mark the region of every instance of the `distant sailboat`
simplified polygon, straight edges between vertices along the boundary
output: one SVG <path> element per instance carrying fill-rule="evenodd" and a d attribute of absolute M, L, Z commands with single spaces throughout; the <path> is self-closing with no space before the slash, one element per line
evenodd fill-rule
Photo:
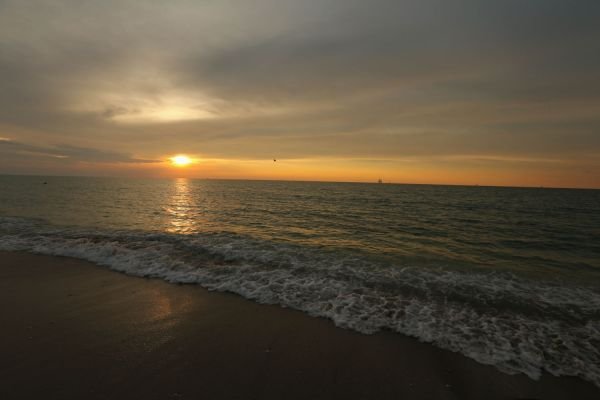
<path fill-rule="evenodd" d="M 379 184 L 383 183 L 382 179 L 380 178 L 379 177 L 378 182 Z"/>

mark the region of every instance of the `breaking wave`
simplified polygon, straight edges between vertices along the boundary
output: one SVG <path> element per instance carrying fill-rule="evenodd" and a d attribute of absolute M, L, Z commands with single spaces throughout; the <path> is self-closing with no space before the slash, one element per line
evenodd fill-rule
<path fill-rule="evenodd" d="M 501 272 L 468 272 L 436 267 L 384 262 L 361 254 L 260 239 L 228 233 L 205 233 L 183 235 L 135 231 L 101 230 L 53 226 L 39 220 L 16 218 L 0 218 L 0 250 L 29 252 L 80 258 L 131 275 L 164 279 L 169 282 L 198 284 L 207 289 L 232 292 L 261 303 L 275 304 L 303 311 L 313 316 L 329 318 L 338 326 L 368 334 L 383 330 L 399 332 L 465 355 L 481 363 L 493 365 L 506 373 L 523 373 L 537 379 L 544 370 L 554 375 L 579 376 L 600 386 L 600 291 L 592 287 L 567 285 L 563 282 L 539 281 Z"/>

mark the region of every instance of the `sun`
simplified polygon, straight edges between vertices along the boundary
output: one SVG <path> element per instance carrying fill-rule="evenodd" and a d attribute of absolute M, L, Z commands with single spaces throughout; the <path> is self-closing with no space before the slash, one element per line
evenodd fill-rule
<path fill-rule="evenodd" d="M 177 155 L 170 158 L 171 163 L 175 166 L 179 167 L 183 167 L 188 165 L 192 163 L 192 159 L 185 155 Z"/>

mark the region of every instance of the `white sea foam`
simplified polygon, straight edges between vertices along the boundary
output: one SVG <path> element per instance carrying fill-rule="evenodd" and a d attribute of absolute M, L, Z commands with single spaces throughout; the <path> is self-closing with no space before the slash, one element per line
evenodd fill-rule
<path fill-rule="evenodd" d="M 579 376 L 600 386 L 600 293 L 590 288 L 568 286 L 547 282 L 537 282 L 502 273 L 473 273 L 382 264 L 355 255 L 330 252 L 296 245 L 277 243 L 228 234 L 210 234 L 187 236 L 125 231 L 88 231 L 78 228 L 59 228 L 47 226 L 43 222 L 13 218 L 0 218 L 0 250 L 20 250 L 43 254 L 67 256 L 88 260 L 131 275 L 161 278 L 170 282 L 198 284 L 211 290 L 230 291 L 262 303 L 276 304 L 304 311 L 311 315 L 330 318 L 336 325 L 366 333 L 387 329 L 416 337 L 446 349 L 459 352 L 484 364 L 491 364 L 508 373 L 521 372 L 537 379 L 543 370 L 553 374 Z"/>

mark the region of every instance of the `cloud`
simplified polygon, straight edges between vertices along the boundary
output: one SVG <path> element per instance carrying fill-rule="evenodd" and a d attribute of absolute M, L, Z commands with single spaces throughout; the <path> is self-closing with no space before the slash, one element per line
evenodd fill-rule
<path fill-rule="evenodd" d="M 297 158 L 399 159 L 409 157 L 452 159 L 465 155 L 484 159 L 595 160 L 600 151 L 600 26 L 600 2 L 592 1 L 547 0 L 484 2 L 473 0 L 365 1 L 353 0 L 265 0 L 228 2 L 179 0 L 170 2 L 108 1 L 101 2 L 4 0 L 0 4 L 0 137 L 9 136 L 19 143 L 36 143 L 37 153 L 64 155 L 69 159 L 130 163 L 132 153 L 150 161 L 170 153 L 186 151 L 210 157 L 245 159 L 270 158 L 272 154 Z M 115 143 L 123 154 L 100 151 Z"/>
<path fill-rule="evenodd" d="M 153 163 L 162 162 L 159 160 L 141 159 L 135 158 L 129 155 L 117 152 L 79 147 L 64 144 L 53 146 L 41 146 L 22 143 L 8 139 L 0 140 L 0 153 L 3 157 L 22 158 L 27 158 L 31 160 L 39 157 L 59 159 L 71 162 L 102 163 Z"/>

